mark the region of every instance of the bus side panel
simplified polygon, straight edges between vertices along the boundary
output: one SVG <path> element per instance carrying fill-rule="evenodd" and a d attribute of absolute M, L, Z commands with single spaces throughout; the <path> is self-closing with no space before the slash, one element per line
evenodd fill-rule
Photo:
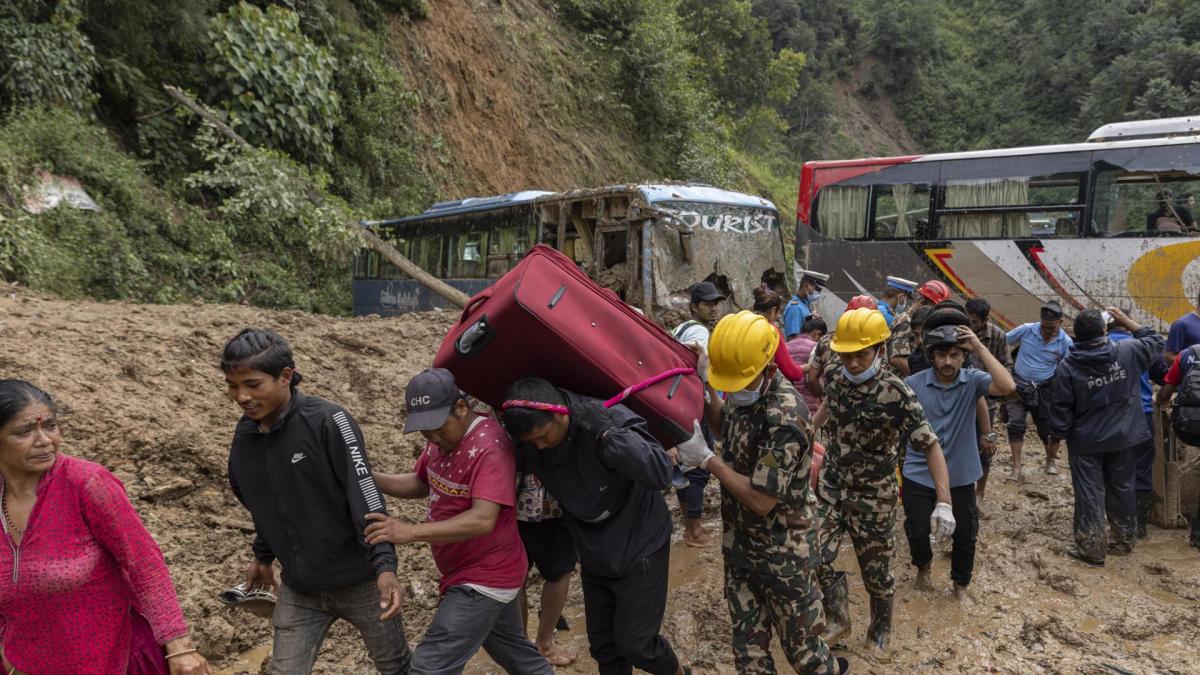
<path fill-rule="evenodd" d="M 386 317 L 395 316 L 407 313 L 437 309 L 459 309 L 444 298 L 415 280 L 368 280 L 356 279 L 353 284 L 352 312 L 356 316 L 375 314 Z M 446 279 L 446 283 L 470 296 L 474 295 L 491 285 L 495 280 L 479 279 Z"/>
<path fill-rule="evenodd" d="M 1060 302 L 1069 319 L 1085 308 L 1128 307 L 1139 322 L 1165 331 L 1171 322 L 1191 310 L 1200 279 L 1200 242 L 1160 238 L 1117 238 L 1109 239 L 1049 239 L 882 242 L 816 241 L 810 243 L 811 269 L 831 274 L 829 292 L 817 309 L 827 317 L 838 317 L 849 298 L 863 293 L 878 297 L 889 274 L 920 282 L 937 278 L 948 284 L 959 303 L 973 297 L 984 297 L 992 304 L 992 319 L 1005 328 L 1037 320 L 1040 304 L 1050 299 Z"/>

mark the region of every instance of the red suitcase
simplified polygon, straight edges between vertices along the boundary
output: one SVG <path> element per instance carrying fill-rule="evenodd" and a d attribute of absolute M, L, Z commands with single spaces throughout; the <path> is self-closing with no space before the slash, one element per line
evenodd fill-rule
<path fill-rule="evenodd" d="M 503 401 L 504 390 L 514 381 L 524 377 L 542 377 L 565 389 L 603 399 L 613 398 L 626 389 L 655 379 L 659 381 L 631 395 L 622 402 L 648 421 L 652 434 L 667 448 L 690 438 L 703 409 L 703 384 L 696 374 L 677 372 L 696 367 L 696 356 L 659 327 L 619 300 L 613 292 L 597 285 L 582 272 L 573 260 L 549 246 L 538 245 L 516 266 L 493 285 L 473 297 L 439 349 L 433 365 L 451 370 L 462 390 L 497 409 Z"/>

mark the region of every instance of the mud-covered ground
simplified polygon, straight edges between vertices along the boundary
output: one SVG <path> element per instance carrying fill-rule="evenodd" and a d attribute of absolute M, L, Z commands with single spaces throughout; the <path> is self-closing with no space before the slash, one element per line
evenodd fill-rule
<path fill-rule="evenodd" d="M 258 672 L 269 652 L 270 622 L 220 605 L 215 594 L 238 581 L 249 558 L 250 518 L 228 491 L 225 467 L 229 438 L 239 410 L 227 400 L 217 362 L 223 341 L 246 325 L 273 327 L 293 341 L 306 390 L 344 404 L 360 420 L 374 465 L 385 470 L 410 469 L 420 444 L 401 434 L 403 387 L 410 377 L 428 364 L 453 316 L 429 314 L 392 319 L 338 319 L 233 306 L 194 305 L 153 306 L 63 301 L 0 285 L 0 376 L 28 378 L 56 394 L 64 415 L 67 452 L 101 462 L 116 472 L 163 550 L 202 651 L 226 673 Z M 1111 557 L 1103 570 L 1084 566 L 1064 556 L 1071 530 L 1071 480 L 1032 472 L 1027 484 L 1006 483 L 1007 457 L 999 457 L 980 530 L 973 607 L 963 608 L 950 594 L 947 556 L 935 559 L 936 592 L 915 591 L 902 530 L 897 529 L 897 601 L 890 662 L 874 661 L 860 648 L 869 612 L 861 583 L 851 583 L 854 631 L 840 652 L 850 657 L 856 672 L 1151 673 L 1200 673 L 1200 552 L 1188 547 L 1183 530 L 1157 530 L 1128 557 Z M 671 586 L 664 632 L 699 673 L 732 673 L 728 615 L 723 596 L 719 547 L 699 551 L 676 544 L 672 552 Z M 399 576 L 409 584 L 410 596 L 405 613 L 410 641 L 418 641 L 436 605 L 436 574 L 426 546 L 402 547 Z M 336 623 L 320 656 L 316 673 L 372 673 L 354 629 Z M 567 613 L 573 629 L 559 638 L 582 656 L 566 673 L 595 672 L 587 658 L 581 600 L 576 583 Z M 392 509 L 413 520 L 424 515 L 422 504 L 391 502 Z M 482 654 L 471 663 L 471 674 L 499 672 Z M 708 498 L 711 527 L 719 529 L 715 483 Z M 858 575 L 848 541 L 838 565 Z M 790 672 L 778 656 L 779 671 Z"/>

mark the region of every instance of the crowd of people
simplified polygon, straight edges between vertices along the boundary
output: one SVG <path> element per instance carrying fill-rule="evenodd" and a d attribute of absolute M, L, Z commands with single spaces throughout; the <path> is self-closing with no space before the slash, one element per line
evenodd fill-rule
<path fill-rule="evenodd" d="M 949 540 L 951 592 L 969 606 L 981 505 L 1001 423 L 1006 424 L 1014 481 L 1025 480 L 1022 452 L 1029 418 L 1046 449 L 1044 472 L 1058 474 L 1058 448 L 1064 441 L 1075 501 L 1071 556 L 1091 566 L 1130 552 L 1145 534 L 1151 501 L 1153 383 L 1162 406 L 1174 402 L 1174 430 L 1188 444 L 1200 437 L 1200 302 L 1163 337 L 1119 308 L 1081 310 L 1067 332 L 1058 302 L 1045 302 L 1037 320 L 1004 331 L 990 320 L 990 304 L 980 297 L 958 305 L 943 282 L 888 277 L 881 297 L 856 296 L 834 323 L 821 317 L 815 305 L 829 276 L 808 270 L 788 300 L 767 286 L 755 290 L 753 308 L 718 316 L 726 298 L 707 280 L 691 288 L 690 317 L 671 334 L 695 351 L 706 398 L 690 440 L 665 448 L 636 413 L 534 377 L 511 382 L 499 410 L 480 410 L 445 369 L 429 368 L 407 382 L 405 433 L 421 433 L 427 444 L 409 473 L 374 471 L 361 430 L 349 410 L 299 389 L 303 379 L 286 338 L 271 330 L 245 329 L 227 342 L 219 363 L 241 416 L 234 428 L 228 466 L 231 491 L 252 516 L 256 531 L 241 593 L 274 593 L 272 671 L 310 673 L 331 624 L 341 618 L 357 629 L 379 673 L 458 674 L 481 648 L 508 673 L 547 674 L 577 657 L 554 640 L 578 568 L 590 651 L 600 673 L 690 674 L 691 668 L 661 632 L 666 607 L 672 519 L 666 500 L 676 468 L 684 469 L 688 485 L 676 488 L 686 544 L 704 548 L 714 540 L 704 526 L 704 492 L 713 478 L 720 485 L 724 581 L 735 665 L 739 673 L 774 673 L 773 640 L 797 673 L 844 674 L 851 664 L 829 650 L 851 633 L 848 575 L 835 569 L 844 535 L 849 535 L 871 611 L 864 644 L 879 654 L 888 651 L 895 595 L 894 532 L 901 517 L 919 587 L 932 588 L 931 563 L 938 540 Z M 23 380 L 0 380 L 0 465 L 5 545 L 1 553 L 0 608 L 0 659 L 5 673 L 211 673 L 210 666 L 191 640 L 164 558 L 112 472 L 64 453 L 52 395 Z M 427 542 L 440 577 L 437 612 L 413 649 L 406 635 L 396 546 Z M 414 524 L 389 515 L 385 497 L 425 501 L 427 518 Z M 526 588 L 531 566 L 543 581 L 536 629 L 530 634 Z M 1191 543 L 1200 549 L 1200 512 L 1192 521 Z"/>

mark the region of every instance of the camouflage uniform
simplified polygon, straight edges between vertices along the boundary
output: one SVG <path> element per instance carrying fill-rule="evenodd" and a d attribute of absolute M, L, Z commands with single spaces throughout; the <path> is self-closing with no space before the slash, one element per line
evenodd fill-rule
<path fill-rule="evenodd" d="M 894 357 L 901 357 L 906 359 L 913 351 L 913 335 L 911 323 L 913 308 L 910 308 L 896 317 L 891 327 L 891 334 L 885 344 L 887 351 L 884 361 L 889 361 Z"/>
<path fill-rule="evenodd" d="M 981 342 L 996 359 L 1011 373 L 1013 368 L 1013 364 L 1009 345 L 1004 331 L 993 323 L 988 322 L 982 334 L 978 336 Z M 998 413 L 1003 397 L 997 397 L 989 396 L 987 400 L 993 430 L 997 429 Z"/>
<path fill-rule="evenodd" d="M 894 591 L 894 579 L 889 568 L 894 550 L 893 530 L 896 517 L 897 483 L 894 476 L 899 448 L 908 439 L 918 451 L 929 451 L 938 440 L 913 392 L 899 377 L 886 372 L 860 385 L 854 385 L 838 370 L 831 375 L 826 391 L 826 404 L 829 414 L 827 447 L 821 474 L 818 508 L 820 523 L 818 546 L 820 561 L 818 576 L 822 587 L 831 587 L 838 578 L 833 569 L 843 533 L 850 532 L 866 589 L 874 597 L 890 597 Z"/>
<path fill-rule="evenodd" d="M 833 370 L 840 368 L 842 364 L 836 352 L 832 352 L 831 345 L 835 332 L 825 333 L 817 343 L 810 354 L 809 363 L 810 369 L 817 367 L 822 374 L 827 382 Z M 889 343 L 885 343 L 885 352 L 881 364 L 886 370 L 891 370 L 890 361 L 892 354 Z"/>
<path fill-rule="evenodd" d="M 766 518 L 757 515 L 722 487 L 723 545 L 726 594 L 733 626 L 735 663 L 738 672 L 772 674 L 776 672 L 770 649 L 771 636 L 774 630 L 792 667 L 802 673 L 835 673 L 836 664 L 821 636 L 824 626 L 820 591 L 816 581 L 814 551 L 816 543 L 815 514 L 808 478 L 812 460 L 811 447 L 801 427 L 801 410 L 806 406 L 793 386 L 782 376 L 775 375 L 765 394 L 752 406 L 738 408 L 727 401 L 723 410 L 723 460 L 738 473 L 748 476 L 754 488 L 779 499 L 776 507 Z"/>

